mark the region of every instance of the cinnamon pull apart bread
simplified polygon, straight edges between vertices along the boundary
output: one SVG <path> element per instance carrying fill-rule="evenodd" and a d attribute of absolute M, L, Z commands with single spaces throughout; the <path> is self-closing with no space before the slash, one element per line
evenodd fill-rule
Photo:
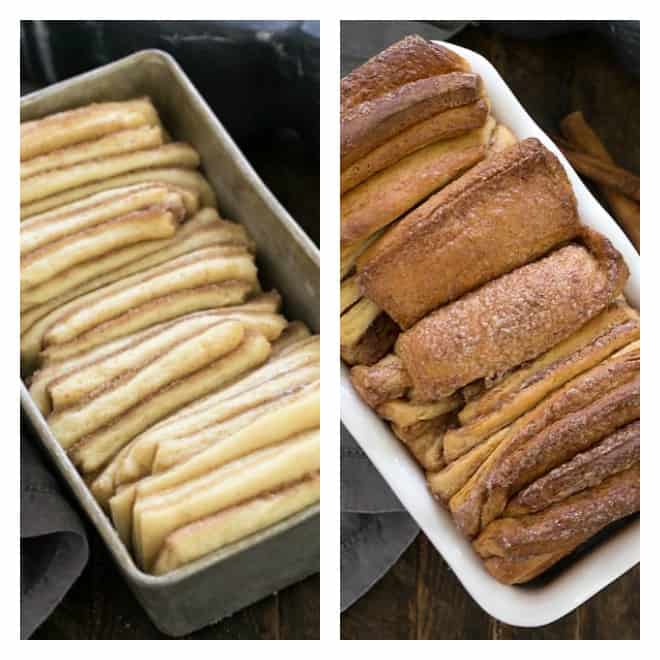
<path fill-rule="evenodd" d="M 430 314 L 398 337 L 396 351 L 402 360 L 420 397 L 429 400 L 446 396 L 476 379 L 495 376 L 536 357 L 567 337 L 604 309 L 622 290 L 628 275 L 627 266 L 605 238 L 600 236 L 593 239 L 606 244 L 607 255 L 601 258 L 582 245 L 572 244 L 561 248 L 536 262 L 519 268 L 488 283 Z"/>
<path fill-rule="evenodd" d="M 348 279 L 353 275 L 358 257 L 393 223 L 421 202 L 484 158 L 490 151 L 496 123 L 489 115 L 490 107 L 479 77 L 471 72 L 466 62 L 447 49 L 414 36 L 402 40 L 360 67 L 343 79 L 341 87 L 342 141 L 342 224 L 341 277 Z M 342 304 L 341 356 L 348 364 L 373 364 L 389 352 L 399 332 L 398 325 L 377 303 L 365 296 L 356 278 L 353 283 L 346 282 L 348 302 Z M 411 65 L 410 57 L 421 58 Z"/>
<path fill-rule="evenodd" d="M 554 247 L 574 238 L 580 230 L 575 199 L 567 178 L 557 159 L 535 139 L 527 139 L 481 162 L 409 214 L 370 247 L 358 260 L 358 273 L 360 285 L 365 295 L 376 303 L 403 328 L 408 328 L 427 313 L 484 283 L 544 255 Z"/>
<path fill-rule="evenodd" d="M 570 181 L 556 156 L 536 138 L 518 139 L 500 119 L 492 117 L 485 91 L 465 62 L 446 48 L 414 36 L 393 45 L 342 79 L 341 210 L 341 354 L 357 394 L 386 422 L 425 473 L 430 494 L 446 508 L 495 578 L 510 585 L 531 580 L 614 522 L 639 510 L 640 317 L 622 295 L 630 271 L 610 241 L 581 222 Z"/>
<path fill-rule="evenodd" d="M 280 312 L 281 299 L 277 291 L 262 292 L 255 260 L 256 247 L 243 226 L 220 217 L 212 189 L 199 171 L 200 157 L 191 145 L 170 141 L 149 98 L 95 104 L 21 124 L 21 368 L 31 394 L 54 435 L 110 517 L 143 570 L 160 575 L 292 516 L 319 501 L 319 338 L 300 322 L 289 323 Z"/>
<path fill-rule="evenodd" d="M 639 462 L 634 466 L 613 475 L 598 485 L 571 496 L 539 513 L 517 518 L 502 518 L 490 524 L 474 542 L 475 549 L 484 560 L 487 570 L 500 581 L 511 584 L 526 582 L 547 569 L 606 526 L 639 510 L 640 504 L 640 477 Z"/>

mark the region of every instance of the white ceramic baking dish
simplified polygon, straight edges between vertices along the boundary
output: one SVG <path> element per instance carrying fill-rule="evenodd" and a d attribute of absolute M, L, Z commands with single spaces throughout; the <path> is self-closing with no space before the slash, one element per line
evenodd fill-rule
<path fill-rule="evenodd" d="M 561 570 L 549 580 L 538 580 L 534 585 L 504 586 L 489 575 L 468 541 L 456 528 L 449 513 L 430 496 L 422 470 L 385 423 L 360 399 L 350 382 L 348 369 L 343 365 L 341 381 L 341 411 L 342 421 L 473 598 L 489 614 L 507 624 L 530 627 L 545 625 L 570 612 L 639 562 L 640 552 L 640 527 L 638 518 L 605 537 L 602 541 Z M 473 51 L 447 43 L 443 45 L 462 55 L 482 78 L 491 102 L 493 115 L 511 128 L 518 138 L 536 137 L 557 155 L 567 171 L 578 201 L 579 212 L 584 222 L 607 236 L 624 257 L 630 270 L 630 277 L 625 290 L 626 297 L 633 306 L 639 308 L 640 284 L 640 269 L 639 256 L 619 226 L 595 199 L 551 140 L 529 116 L 491 63 Z"/>

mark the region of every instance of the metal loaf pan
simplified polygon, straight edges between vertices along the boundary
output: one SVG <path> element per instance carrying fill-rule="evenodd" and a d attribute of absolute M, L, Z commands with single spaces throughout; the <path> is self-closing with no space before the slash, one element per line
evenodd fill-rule
<path fill-rule="evenodd" d="M 256 244 L 260 279 L 265 289 L 275 287 L 281 292 L 287 318 L 304 320 L 315 333 L 319 331 L 319 251 L 266 187 L 175 60 L 166 53 L 155 50 L 144 50 L 108 65 L 21 98 L 21 122 L 96 101 L 121 100 L 144 95 L 151 97 L 165 126 L 174 138 L 191 143 L 200 153 L 203 169 L 218 197 L 221 214 L 245 225 Z M 121 572 L 158 629 L 169 636 L 181 636 L 220 620 L 246 606 L 319 570 L 319 505 L 312 506 L 272 527 L 224 548 L 166 575 L 155 577 L 139 570 L 108 519 L 51 432 L 45 420 L 21 381 L 21 404 L 45 448 L 107 545 Z"/>

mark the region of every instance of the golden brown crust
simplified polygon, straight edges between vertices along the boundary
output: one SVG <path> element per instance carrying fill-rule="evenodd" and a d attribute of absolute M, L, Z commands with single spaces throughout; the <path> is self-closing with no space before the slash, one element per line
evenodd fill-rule
<path fill-rule="evenodd" d="M 485 157 L 490 132 L 485 126 L 454 139 L 437 142 L 414 152 L 388 168 L 383 170 L 343 196 L 341 200 L 341 244 L 350 243 L 364 239 L 392 222 L 437 190 L 453 180 Z"/>
<path fill-rule="evenodd" d="M 522 267 L 487 284 L 429 315 L 398 338 L 396 351 L 402 359 L 421 398 L 430 400 L 440 398 L 477 379 L 497 375 L 536 357 L 567 337 L 605 308 L 620 293 L 627 274 L 627 268 L 618 254 L 599 261 L 582 246 L 569 245 L 536 262 Z"/>
<path fill-rule="evenodd" d="M 613 359 L 569 383 L 546 402 L 511 426 L 507 436 L 473 477 L 450 502 L 450 508 L 458 525 L 468 536 L 472 536 L 503 512 L 510 497 L 540 476 L 588 448 L 619 427 L 639 418 L 639 355 L 629 354 L 622 359 Z"/>
<path fill-rule="evenodd" d="M 373 100 L 368 100 L 342 113 L 341 124 L 341 168 L 345 169 L 388 140 L 415 124 L 446 110 L 476 101 L 482 94 L 481 79 L 474 73 L 450 73 L 410 82 Z"/>
<path fill-rule="evenodd" d="M 580 230 L 575 199 L 567 178 L 557 159 L 535 139 L 528 139 L 478 164 L 407 215 L 359 257 L 357 266 L 363 290 L 404 329 L 440 305 L 456 299 L 470 290 L 541 256 L 554 247 L 577 236 Z"/>
<path fill-rule="evenodd" d="M 612 475 L 630 468 L 640 460 L 640 422 L 637 421 L 618 429 L 588 450 L 578 454 L 572 459 L 560 465 L 535 481 L 517 494 L 509 503 L 503 515 L 507 517 L 516 517 L 538 512 L 577 493 L 601 483 Z"/>
<path fill-rule="evenodd" d="M 539 513 L 517 518 L 502 518 L 491 523 L 474 542 L 473 547 L 486 562 L 486 567 L 497 578 L 510 583 L 522 582 L 530 579 L 608 525 L 640 510 L 640 485 L 639 462 L 635 466 L 612 476 L 599 485 L 584 491 L 550 507 Z M 501 565 L 487 560 L 497 558 L 512 562 L 517 560 L 528 560 L 534 557 L 542 559 L 540 570 L 530 571 L 523 561 L 524 571 L 511 571 L 512 564 Z M 549 555 L 553 555 L 554 561 L 548 563 Z M 503 571 L 506 566 L 510 571 Z"/>
<path fill-rule="evenodd" d="M 455 447 L 458 454 L 462 447 L 467 449 L 478 444 L 495 432 L 530 410 L 547 396 L 573 378 L 593 367 L 624 346 L 629 345 L 639 338 L 639 321 L 626 313 L 630 310 L 625 304 L 615 303 L 575 333 L 529 365 L 515 371 L 481 396 L 464 407 L 458 415 L 463 425 L 448 432 L 445 438 L 445 447 Z"/>
<path fill-rule="evenodd" d="M 345 193 L 377 173 L 410 154 L 437 141 L 453 138 L 480 127 L 485 123 L 489 112 L 489 102 L 482 98 L 472 103 L 447 110 L 428 119 L 415 124 L 374 149 L 345 170 L 341 172 L 341 194 Z"/>
<path fill-rule="evenodd" d="M 418 35 L 409 35 L 379 53 L 357 68 L 341 80 L 341 109 L 342 113 L 358 104 L 370 99 L 376 98 L 407 83 L 420 79 L 457 71 L 469 71 L 469 64 L 454 52 L 442 46 L 427 41 Z"/>
<path fill-rule="evenodd" d="M 490 389 L 481 389 L 466 404 L 459 414 L 460 423 L 466 427 L 479 419 L 498 412 L 521 393 L 539 384 L 558 370 L 563 373 L 568 366 L 575 364 L 588 356 L 589 360 L 585 361 L 586 367 L 582 371 L 593 367 L 616 350 L 638 339 L 640 330 L 639 313 L 628 305 L 624 299 L 617 299 L 600 314 L 583 326 L 574 334 L 531 363 L 512 372 Z M 553 380 L 559 387 L 567 381 L 559 382 L 553 376 Z M 580 371 L 573 373 L 571 377 L 578 375 Z M 551 390 L 544 390 L 544 394 L 548 394 Z"/>
<path fill-rule="evenodd" d="M 574 546 L 566 547 L 554 552 L 545 553 L 523 558 L 512 558 L 492 557 L 483 560 L 484 565 L 490 574 L 501 583 L 510 585 L 525 583 L 540 575 L 576 549 L 579 544 Z"/>
<path fill-rule="evenodd" d="M 572 380 L 510 426 L 495 434 L 501 439 L 497 444 L 497 449 L 451 504 L 452 509 L 462 520 L 458 523 L 473 534 L 478 529 L 481 506 L 486 497 L 489 475 L 497 471 L 499 464 L 508 456 L 563 418 L 581 410 L 605 396 L 608 392 L 629 381 L 639 373 L 639 347 L 623 351 Z M 450 463 L 459 454 L 450 446 L 451 437 L 445 436 L 445 456 Z"/>

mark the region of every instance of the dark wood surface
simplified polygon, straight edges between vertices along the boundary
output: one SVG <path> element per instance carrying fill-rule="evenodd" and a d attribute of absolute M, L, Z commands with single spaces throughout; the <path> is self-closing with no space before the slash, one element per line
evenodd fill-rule
<path fill-rule="evenodd" d="M 167 638 L 156 629 L 116 568 L 103 542 L 91 526 L 87 524 L 90 547 L 90 559 L 82 575 L 48 619 L 37 630 L 31 639 L 156 639 Z M 319 185 L 318 150 L 303 145 L 298 135 L 291 131 L 283 131 L 278 134 L 267 135 L 242 146 L 247 157 L 276 196 L 317 244 L 319 233 Z M 184 639 L 319 639 L 319 576 L 315 575 L 259 602 L 220 622 L 189 635 Z"/>
<path fill-rule="evenodd" d="M 639 639 L 639 567 L 634 568 L 583 605 L 553 624 L 533 629 L 507 626 L 488 616 L 474 602 L 424 535 L 420 536 L 376 586 L 341 616 L 341 637 L 347 639 Z M 481 53 L 493 63 L 526 109 L 547 133 L 558 133 L 559 120 L 571 111 L 581 109 L 619 164 L 639 173 L 639 80 L 624 71 L 604 38 L 596 34 L 580 33 L 538 41 L 514 39 L 496 34 L 482 27 L 468 27 L 452 41 Z"/>
<path fill-rule="evenodd" d="M 485 613 L 469 596 L 453 573 L 425 536 L 422 532 L 393 567 L 374 588 L 341 615 L 341 639 L 595 639 L 639 639 L 639 566 L 634 568 L 580 607 L 552 624 L 537 628 L 522 628 L 505 625 Z"/>

